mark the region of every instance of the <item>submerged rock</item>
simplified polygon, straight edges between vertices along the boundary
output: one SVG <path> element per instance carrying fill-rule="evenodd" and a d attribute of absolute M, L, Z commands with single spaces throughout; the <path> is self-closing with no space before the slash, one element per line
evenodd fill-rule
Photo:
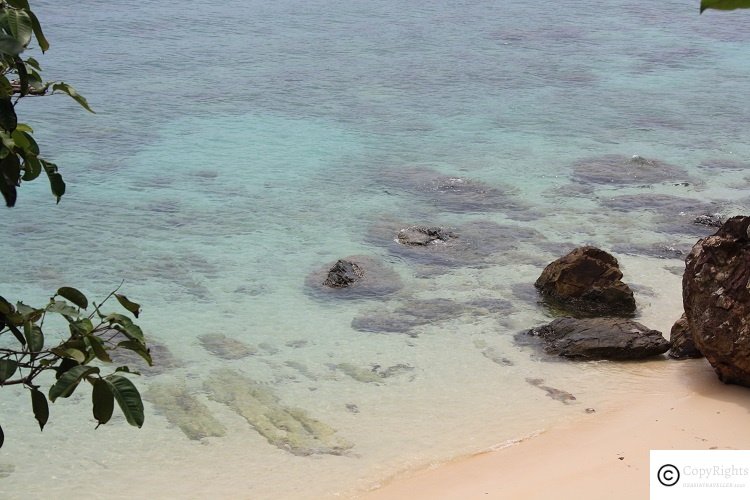
<path fill-rule="evenodd" d="M 632 255 L 639 255 L 664 259 L 675 259 L 684 260 L 685 256 L 689 253 L 691 247 L 689 244 L 677 243 L 640 244 L 636 243 L 629 243 L 627 244 L 618 244 L 613 246 L 613 251 L 618 253 Z"/>
<path fill-rule="evenodd" d="M 674 359 L 700 358 L 704 356 L 696 347 L 684 313 L 681 318 L 675 322 L 671 329 L 670 336 L 670 341 L 671 347 L 669 352 L 669 356 Z"/>
<path fill-rule="evenodd" d="M 543 215 L 530 205 L 517 198 L 517 190 L 506 186 L 491 185 L 461 176 L 446 175 L 432 169 L 420 167 L 411 167 L 378 172 L 378 181 L 393 189 L 401 190 L 443 210 L 457 213 L 472 212 L 485 213 L 491 211 L 503 212 L 509 218 L 516 220 L 534 220 Z"/>
<path fill-rule="evenodd" d="M 365 276 L 364 272 L 360 266 L 354 262 L 342 259 L 337 261 L 329 271 L 326 279 L 323 283 L 323 285 L 333 288 L 343 288 L 348 287 L 360 280 Z"/>
<path fill-rule="evenodd" d="M 712 227 L 720 227 L 725 222 L 720 214 L 703 214 L 696 217 L 693 221 L 696 224 Z"/>
<path fill-rule="evenodd" d="M 578 248 L 548 265 L 534 284 L 544 299 L 578 314 L 589 315 L 630 315 L 634 313 L 636 305 L 633 293 L 629 286 L 621 281 L 622 275 L 616 258 L 601 249 L 589 246 Z"/>
<path fill-rule="evenodd" d="M 498 254 L 520 249 L 522 244 L 539 242 L 545 239 L 541 233 L 533 229 L 510 225 L 502 225 L 489 221 L 473 221 L 454 228 L 447 228 L 443 226 L 406 224 L 396 221 L 382 221 L 372 226 L 368 232 L 367 242 L 387 248 L 392 254 L 418 264 L 438 268 L 449 268 L 465 266 L 479 267 L 496 263 Z"/>
<path fill-rule="evenodd" d="M 175 383 L 154 383 L 149 385 L 148 389 L 144 394 L 144 399 L 151 403 L 157 412 L 164 415 L 171 424 L 179 427 L 190 440 L 199 440 L 206 437 L 220 437 L 226 435 L 226 429 L 210 412 L 206 405 L 204 404 L 188 391 L 183 383 L 177 382 Z"/>
<path fill-rule="evenodd" d="M 309 416 L 304 410 L 283 405 L 276 394 L 270 388 L 231 370 L 221 369 L 211 373 L 204 385 L 209 397 L 215 401 L 225 404 L 242 416 L 252 427 L 272 445 L 296 455 L 304 456 L 316 454 L 340 455 L 352 448 L 353 444 L 335 435 L 336 431 L 326 424 Z"/>
<path fill-rule="evenodd" d="M 330 368 L 340 371 L 355 380 L 365 383 L 372 383 L 379 384 L 383 383 L 385 379 L 414 369 L 411 365 L 399 364 L 384 368 L 379 365 L 373 365 L 369 368 L 363 368 L 350 363 L 340 363 L 335 365 L 330 365 Z"/>
<path fill-rule="evenodd" d="M 671 182 L 689 181 L 690 177 L 685 169 L 657 160 L 652 160 L 636 155 L 630 157 L 615 155 L 606 155 L 600 157 L 582 160 L 573 165 L 573 179 L 579 182 L 606 185 L 640 185 Z"/>
<path fill-rule="evenodd" d="M 244 342 L 231 338 L 219 333 L 199 335 L 198 339 L 202 347 L 212 354 L 220 358 L 227 360 L 235 360 L 244 358 L 252 355 L 257 354 L 257 349 L 244 343 Z"/>
<path fill-rule="evenodd" d="M 380 308 L 362 312 L 353 319 L 351 325 L 354 330 L 379 333 L 406 333 L 412 336 L 417 336 L 413 329 L 420 326 L 437 323 L 457 318 L 462 315 L 467 314 L 478 316 L 494 314 L 508 314 L 514 310 L 512 302 L 500 299 L 473 299 L 466 302 L 460 302 L 443 298 L 433 299 L 414 299 L 405 301 L 395 308 Z"/>
<path fill-rule="evenodd" d="M 683 278 L 683 301 L 686 318 L 696 346 L 705 356 L 723 382 L 750 386 L 750 217 L 738 216 L 730 219 L 714 234 L 698 241 L 686 259 L 686 269 Z"/>
<path fill-rule="evenodd" d="M 399 230 L 397 237 L 398 243 L 405 245 L 422 246 L 438 244 L 444 244 L 457 237 L 453 232 L 441 227 L 412 226 Z"/>
<path fill-rule="evenodd" d="M 504 356 L 493 346 L 489 346 L 486 341 L 482 340 L 475 340 L 474 344 L 480 351 L 483 356 L 493 362 L 501 366 L 513 366 L 514 364 L 511 360 Z"/>
<path fill-rule="evenodd" d="M 400 290 L 403 286 L 400 275 L 380 260 L 370 256 L 358 255 L 351 255 L 313 271 L 305 280 L 306 290 L 316 297 L 334 297 L 344 299 L 383 298 Z"/>
<path fill-rule="evenodd" d="M 577 359 L 595 360 L 599 359 L 618 360 L 633 360 L 656 356 L 669 350 L 669 343 L 660 333 L 632 320 L 621 318 L 591 318 L 579 319 L 566 317 L 557 319 L 548 324 L 528 330 L 516 337 L 520 342 L 525 342 L 524 336 L 542 340 L 544 351 L 548 354 Z"/>
<path fill-rule="evenodd" d="M 570 404 L 571 401 L 576 401 L 577 398 L 572 394 L 566 391 L 545 385 L 544 385 L 544 379 L 538 378 L 525 378 L 528 383 L 545 391 L 549 397 L 565 404 Z"/>
<path fill-rule="evenodd" d="M 456 318 L 466 311 L 465 306 L 458 302 L 448 299 L 410 300 L 394 310 L 377 309 L 357 315 L 352 321 L 351 325 L 355 330 L 379 333 L 410 333 L 413 328 L 424 325 Z"/>

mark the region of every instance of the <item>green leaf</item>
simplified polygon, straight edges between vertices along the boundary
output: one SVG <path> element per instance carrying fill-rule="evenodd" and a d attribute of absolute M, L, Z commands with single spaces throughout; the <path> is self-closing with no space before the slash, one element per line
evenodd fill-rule
<path fill-rule="evenodd" d="M 111 387 L 109 383 L 103 379 L 99 378 L 94 382 L 92 395 L 93 409 L 93 414 L 98 423 L 97 428 L 100 425 L 106 424 L 110 419 L 113 413 L 114 405 L 114 395 Z"/>
<path fill-rule="evenodd" d="M 2 193 L 8 207 L 14 207 L 17 197 L 17 188 L 20 183 L 21 176 L 20 163 L 15 153 L 9 154 L 0 161 L 0 193 Z M 3 142 L 5 142 L 7 137 L 4 133 L 0 132 Z"/>
<path fill-rule="evenodd" d="M 25 48 L 31 40 L 33 32 L 32 22 L 30 16 L 25 10 L 15 9 L 8 9 L 6 12 L 6 21 L 12 36 Z"/>
<path fill-rule="evenodd" d="M 3 98 L 7 97 L 11 97 L 13 93 L 13 89 L 8 79 L 4 75 L 0 75 L 0 94 Z"/>
<path fill-rule="evenodd" d="M 71 306 L 65 301 L 59 301 L 51 300 L 47 306 L 46 311 L 60 314 L 64 316 L 72 318 L 76 318 L 80 315 L 78 310 Z"/>
<path fill-rule="evenodd" d="M 111 358 L 108 353 L 104 345 L 104 342 L 99 337 L 93 336 L 86 336 L 85 340 L 92 350 L 97 359 L 108 363 L 112 362 Z"/>
<path fill-rule="evenodd" d="M 18 9 L 5 10 L 7 14 L 6 21 L 12 36 L 25 48 L 31 40 L 33 32 L 32 21 L 27 11 Z"/>
<path fill-rule="evenodd" d="M 0 385 L 12 377 L 16 371 L 18 365 L 16 361 L 8 359 L 2 359 L 0 362 Z"/>
<path fill-rule="evenodd" d="M 41 328 L 30 321 L 24 322 L 24 335 L 26 339 L 29 351 L 33 353 L 36 353 L 42 350 L 44 346 L 44 336 Z"/>
<path fill-rule="evenodd" d="M 746 8 L 750 8 L 750 0 L 701 0 L 700 9 L 701 13 L 707 9 L 726 10 L 732 10 Z"/>
<path fill-rule="evenodd" d="M 78 320 L 72 320 L 68 319 L 71 333 L 74 337 L 79 336 L 85 336 L 91 333 L 94 328 L 93 324 L 89 318 L 84 317 Z"/>
<path fill-rule="evenodd" d="M 59 357 L 67 359 L 74 361 L 75 366 L 85 363 L 87 357 L 84 352 L 78 349 L 71 347 L 54 347 L 50 349 L 52 353 Z"/>
<path fill-rule="evenodd" d="M 40 159 L 40 161 L 49 179 L 51 189 L 53 194 L 56 198 L 58 204 L 63 194 L 64 196 L 66 186 L 61 176 L 58 172 L 57 165 L 48 161 Z"/>
<path fill-rule="evenodd" d="M 71 287 L 62 287 L 58 289 L 57 294 L 71 302 L 76 305 L 80 308 L 85 309 L 88 307 L 88 301 L 86 297 L 83 293 L 76 289 Z"/>
<path fill-rule="evenodd" d="M 57 82 L 52 85 L 52 91 L 59 91 L 65 93 L 72 98 L 88 111 L 92 113 L 96 113 L 90 107 L 86 99 L 82 96 L 70 85 L 64 82 Z"/>
<path fill-rule="evenodd" d="M 141 308 L 140 304 L 130 301 L 125 295 L 119 294 L 115 294 L 115 296 L 118 301 L 124 308 L 130 312 L 137 318 L 138 318 Z"/>
<path fill-rule="evenodd" d="M 32 57 L 28 57 L 25 62 L 29 66 L 38 71 L 42 71 L 39 63 L 36 59 Z"/>
<path fill-rule="evenodd" d="M 19 91 L 21 96 L 25 96 L 29 90 L 29 76 L 24 62 L 18 55 L 14 59 L 15 65 L 15 69 L 18 75 L 19 79 Z"/>
<path fill-rule="evenodd" d="M 135 341 L 145 346 L 145 339 L 141 329 L 136 325 L 131 323 L 131 324 L 123 326 L 117 324 L 113 325 L 114 329 L 122 333 L 131 340 Z"/>
<path fill-rule="evenodd" d="M 99 373 L 99 368 L 90 366 L 79 365 L 74 367 L 73 367 L 64 373 L 50 389 L 49 394 L 49 399 L 54 403 L 57 398 L 60 397 L 66 398 L 70 396 L 78 385 L 83 377 L 96 373 Z"/>
<path fill-rule="evenodd" d="M 133 351 L 140 356 L 147 362 L 149 366 L 153 366 L 153 362 L 150 355 L 150 351 L 146 348 L 144 344 L 133 340 L 129 340 L 127 341 L 123 341 L 117 344 L 117 347 Z"/>
<path fill-rule="evenodd" d="M 0 36 L 0 54 L 4 54 L 12 56 L 16 56 L 20 54 L 24 49 L 24 47 L 17 39 L 10 35 L 3 33 Z"/>
<path fill-rule="evenodd" d="M 24 321 L 30 321 L 34 322 L 38 321 L 41 317 L 44 311 L 43 309 L 37 309 L 27 305 L 19 301 L 16 305 L 16 311 L 20 314 Z"/>
<path fill-rule="evenodd" d="M 10 133 L 11 132 L 16 129 L 17 123 L 17 116 L 12 102 L 10 97 L 7 97 L 0 99 L 0 127 Z"/>
<path fill-rule="evenodd" d="M 29 5 L 28 0 L 6 0 L 6 3 L 18 9 L 23 9 L 30 10 L 30 6 Z"/>
<path fill-rule="evenodd" d="M 41 25 L 38 19 L 34 13 L 28 10 L 28 14 L 31 20 L 33 32 L 39 44 L 39 46 L 43 53 L 49 49 L 49 44 L 44 35 L 42 31 Z"/>
<path fill-rule="evenodd" d="M 112 374 L 104 378 L 110 386 L 112 392 L 129 424 L 140 428 L 144 422 L 144 410 L 142 401 L 138 390 L 130 380 L 124 377 Z"/>
<path fill-rule="evenodd" d="M 42 431 L 49 418 L 49 409 L 47 399 L 43 393 L 36 389 L 30 389 L 31 395 L 33 413 L 39 424 Z"/>
<path fill-rule="evenodd" d="M 25 158 L 24 165 L 24 174 L 22 180 L 26 181 L 30 181 L 36 179 L 40 175 L 42 168 L 41 163 L 37 157 L 32 155 L 30 155 Z"/>

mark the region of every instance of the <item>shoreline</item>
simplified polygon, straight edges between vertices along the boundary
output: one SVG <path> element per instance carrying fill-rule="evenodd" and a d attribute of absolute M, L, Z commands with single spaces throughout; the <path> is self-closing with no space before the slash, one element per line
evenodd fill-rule
<path fill-rule="evenodd" d="M 575 421 L 557 426 L 508 446 L 492 449 L 437 466 L 400 474 L 355 497 L 369 500 L 398 499 L 549 498 L 647 498 L 649 494 L 649 449 L 750 449 L 750 427 L 743 425 L 750 416 L 750 388 L 722 384 L 705 359 L 680 361 L 664 360 L 674 364 L 662 380 L 645 382 L 644 392 L 635 392 L 615 408 L 591 414 Z"/>

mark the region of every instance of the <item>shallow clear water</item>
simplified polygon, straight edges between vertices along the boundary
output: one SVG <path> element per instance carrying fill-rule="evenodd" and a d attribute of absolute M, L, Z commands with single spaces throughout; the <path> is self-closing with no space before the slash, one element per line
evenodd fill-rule
<path fill-rule="evenodd" d="M 689 223 L 704 211 L 733 215 L 750 206 L 746 90 L 750 67 L 746 54 L 750 21 L 745 13 L 697 15 L 696 1 L 632 2 L 489 2 L 299 1 L 206 3 L 167 1 L 156 4 L 83 1 L 66 10 L 51 2 L 36 2 L 53 50 L 40 58 L 48 77 L 72 82 L 98 112 L 89 116 L 63 97 L 24 100 L 18 113 L 34 125 L 42 148 L 63 169 L 69 192 L 57 206 L 41 181 L 22 186 L 17 208 L 2 211 L 3 296 L 41 303 L 60 285 L 77 286 L 93 296 L 104 296 L 124 278 L 124 293 L 145 305 L 140 325 L 173 355 L 165 371 L 138 379 L 141 388 L 158 387 L 193 396 L 226 430 L 225 436 L 192 439 L 175 424 L 176 407 L 150 397 L 145 428 L 136 431 L 121 420 L 94 431 L 86 392 L 56 404 L 43 435 L 35 427 L 25 393 L 3 388 L 0 410 L 7 437 L 0 458 L 0 487 L 4 497 L 177 497 L 318 498 L 365 489 L 394 474 L 526 436 L 567 419 L 585 418 L 584 408 L 613 406 L 621 395 L 650 387 L 667 362 L 629 364 L 552 362 L 513 342 L 514 333 L 550 319 L 528 290 L 545 264 L 578 244 L 594 244 L 614 252 L 637 293 L 640 321 L 666 332 L 680 313 L 680 260 L 653 249 L 666 245 L 684 250 L 710 230 Z M 258 386 L 276 412 L 297 408 L 336 431 L 333 440 L 352 446 L 345 454 L 296 455 L 270 444 L 217 393 L 215 381 L 229 367 L 244 376 L 239 391 Z M 355 254 L 378 258 L 399 274 L 403 288 L 388 299 L 345 300 L 313 293 L 304 283 L 310 273 L 339 258 Z M 466 228 L 478 222 L 479 253 L 440 266 L 400 254 L 383 229 L 418 223 Z M 597 182 L 592 160 L 616 155 L 622 163 L 635 154 L 674 166 L 674 174 L 648 182 Z M 355 330 L 353 320 L 407 307 L 430 320 L 402 334 Z M 229 361 L 210 353 L 199 336 L 219 333 L 255 348 L 255 354 Z M 441 175 L 482 184 L 475 199 L 439 195 L 423 188 Z M 575 394 L 577 401 L 564 405 L 525 381 L 530 377 Z M 95 491 L 80 491 L 83 476 L 104 477 Z"/>

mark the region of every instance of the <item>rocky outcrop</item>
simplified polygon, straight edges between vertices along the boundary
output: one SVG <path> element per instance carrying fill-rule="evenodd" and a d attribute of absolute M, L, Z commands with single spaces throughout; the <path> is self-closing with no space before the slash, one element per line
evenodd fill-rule
<path fill-rule="evenodd" d="M 597 359 L 620 360 L 631 360 L 647 358 L 664 353 L 669 349 L 669 342 L 657 331 L 629 319 L 608 317 L 579 319 L 567 317 L 557 319 L 548 324 L 523 332 L 516 338 L 525 344 L 524 338 L 532 337 L 541 340 L 545 353 L 570 358 L 592 360 Z"/>
<path fill-rule="evenodd" d="M 576 249 L 548 265 L 537 280 L 535 286 L 546 300 L 554 305 L 565 309 L 576 315 L 603 315 L 626 316 L 631 315 L 636 309 L 635 299 L 629 286 L 621 281 L 622 275 L 616 258 L 601 249 L 589 246 Z"/>
<path fill-rule="evenodd" d="M 750 386 L 750 217 L 738 216 L 730 219 L 714 234 L 698 241 L 686 259 L 686 269 L 683 278 L 683 303 L 688 324 L 697 348 L 704 354 L 723 382 Z"/>
<path fill-rule="evenodd" d="M 442 244 L 457 237 L 456 234 L 442 227 L 412 226 L 399 230 L 397 237 L 398 242 L 403 245 L 422 246 L 437 244 Z"/>
<path fill-rule="evenodd" d="M 310 273 L 305 280 L 306 291 L 317 298 L 327 298 L 332 297 L 346 299 L 385 298 L 398 291 L 404 286 L 399 274 L 380 260 L 370 256 L 358 255 L 352 255 L 328 264 Z"/>
<path fill-rule="evenodd" d="M 698 358 L 703 357 L 702 353 L 696 347 L 691 334 L 685 314 L 683 314 L 681 318 L 675 322 L 670 333 L 670 339 L 671 347 L 669 352 L 669 356 L 674 359 L 681 359 Z"/>
<path fill-rule="evenodd" d="M 333 288 L 342 288 L 350 286 L 364 277 L 364 272 L 360 266 L 352 261 L 340 259 L 333 266 L 329 271 L 326 279 L 323 283 L 323 285 Z"/>
<path fill-rule="evenodd" d="M 723 223 L 723 219 L 721 214 L 703 214 L 696 217 L 693 221 L 694 225 L 695 224 L 703 225 L 711 227 L 720 227 Z"/>

